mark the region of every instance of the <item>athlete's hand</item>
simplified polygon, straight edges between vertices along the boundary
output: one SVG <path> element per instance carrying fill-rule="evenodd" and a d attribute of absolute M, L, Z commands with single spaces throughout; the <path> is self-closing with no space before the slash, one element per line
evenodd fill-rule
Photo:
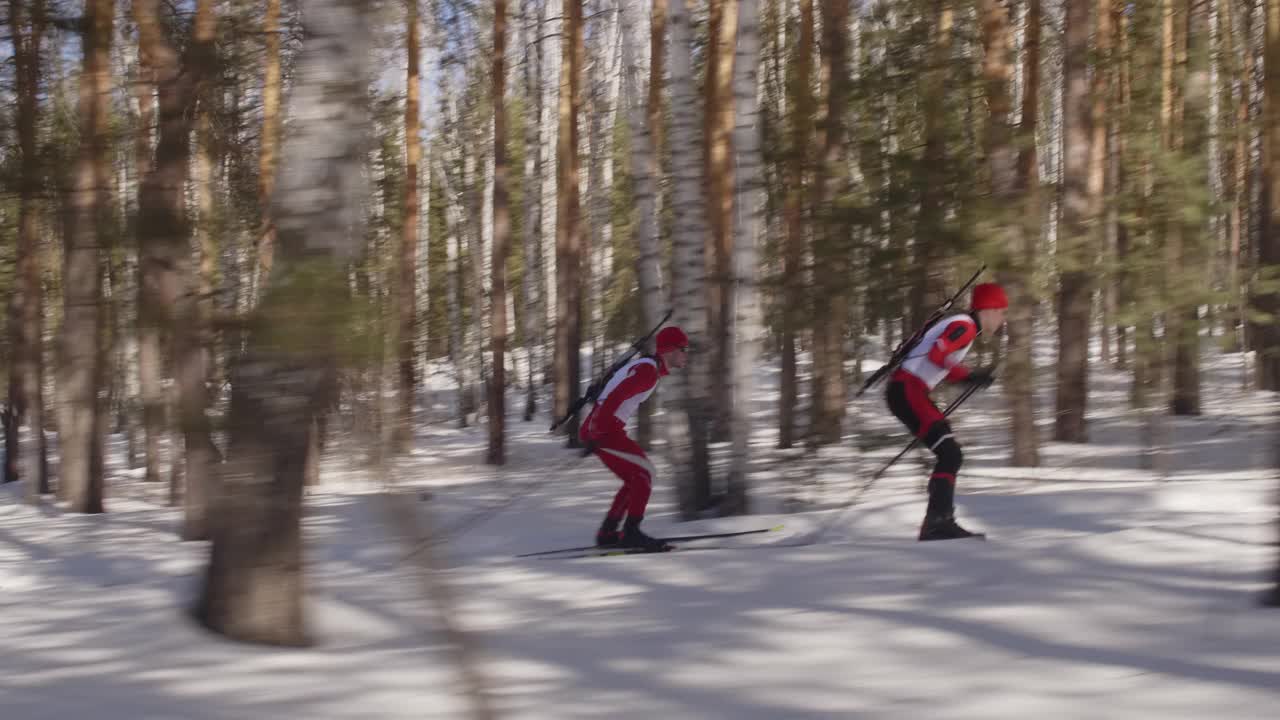
<path fill-rule="evenodd" d="M 990 386 L 995 380 L 994 368 L 990 367 L 982 367 L 971 370 L 966 381 L 980 389 L 984 389 Z"/>

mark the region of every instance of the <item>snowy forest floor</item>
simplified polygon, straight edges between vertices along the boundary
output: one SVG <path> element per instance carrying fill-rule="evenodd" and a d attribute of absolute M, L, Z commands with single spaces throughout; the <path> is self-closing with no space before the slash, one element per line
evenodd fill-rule
<path fill-rule="evenodd" d="M 1125 405 L 1126 376 L 1102 369 L 1091 376 L 1090 445 L 1045 444 L 1041 469 L 1007 468 L 1008 442 L 998 385 L 953 418 L 967 455 L 959 487 L 959 520 L 992 539 L 920 544 L 913 540 L 924 505 L 922 458 L 908 456 L 847 509 L 848 498 L 906 441 L 875 395 L 857 402 L 846 446 L 813 454 L 772 452 L 774 377 L 766 370 L 759 397 L 759 462 L 751 516 L 676 523 L 673 488 L 659 477 L 646 526 L 655 535 L 784 526 L 777 532 L 718 541 L 713 551 L 622 558 L 516 559 L 514 553 L 587 543 L 617 483 L 593 458 L 579 462 L 545 433 L 546 421 L 510 422 L 509 465 L 499 470 L 482 465 L 485 430 L 434 423 L 421 427 L 415 454 L 396 465 L 397 491 L 388 496 L 365 472 L 359 439 L 337 438 L 327 455 L 323 484 L 308 493 L 306 528 L 312 649 L 280 650 L 231 644 L 194 627 L 182 613 L 195 591 L 208 546 L 176 539 L 180 513 L 164 506 L 165 489 L 143 483 L 115 457 L 106 515 L 80 516 L 20 504 L 21 483 L 0 490 L 0 716 L 7 720 L 62 719 L 455 718 L 465 707 L 432 609 L 419 593 L 410 548 L 386 513 L 387 499 L 412 505 L 422 526 L 449 535 L 437 548 L 462 607 L 457 620 L 475 636 L 501 718 L 619 718 L 796 719 L 843 718 L 1274 718 L 1280 697 L 1280 611 L 1256 605 L 1276 563 L 1275 397 L 1239 390 L 1241 355 L 1214 355 L 1205 361 L 1204 415 L 1174 419 L 1167 478 L 1138 469 L 1139 423 Z M 1044 438 L 1052 425 L 1051 378 L 1045 369 L 1039 424 Z"/>

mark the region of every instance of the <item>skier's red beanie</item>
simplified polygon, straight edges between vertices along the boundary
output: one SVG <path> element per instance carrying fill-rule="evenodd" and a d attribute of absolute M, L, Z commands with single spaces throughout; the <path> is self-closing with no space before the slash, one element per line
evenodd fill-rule
<path fill-rule="evenodd" d="M 973 310 L 994 309 L 1004 309 L 1008 307 L 1009 303 L 1005 292 L 1001 286 L 995 283 L 985 283 L 974 286 L 971 306 Z"/>
<path fill-rule="evenodd" d="M 656 334 L 656 351 L 658 355 L 674 350 L 687 348 L 689 340 L 686 334 L 677 326 L 666 326 Z"/>

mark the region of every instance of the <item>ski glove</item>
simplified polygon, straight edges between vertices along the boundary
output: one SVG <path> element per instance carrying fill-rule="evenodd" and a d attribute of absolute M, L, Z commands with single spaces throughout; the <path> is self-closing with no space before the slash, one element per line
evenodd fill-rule
<path fill-rule="evenodd" d="M 967 382 L 981 389 L 989 387 L 995 381 L 994 370 L 992 367 L 982 367 L 971 370 L 967 379 Z"/>

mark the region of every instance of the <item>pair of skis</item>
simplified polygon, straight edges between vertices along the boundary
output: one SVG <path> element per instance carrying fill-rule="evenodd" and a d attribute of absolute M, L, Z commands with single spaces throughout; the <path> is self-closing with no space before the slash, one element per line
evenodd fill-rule
<path fill-rule="evenodd" d="M 543 558 L 571 558 L 613 556 L 669 552 L 676 547 L 665 550 L 655 550 L 644 548 L 615 547 L 591 545 L 585 546 L 562 548 L 520 554 L 515 557 L 522 558 L 538 557 Z M 771 527 L 742 531 L 719 533 L 710 533 L 660 538 L 664 543 L 686 542 L 734 537 L 775 532 L 783 529 L 782 524 Z"/>

